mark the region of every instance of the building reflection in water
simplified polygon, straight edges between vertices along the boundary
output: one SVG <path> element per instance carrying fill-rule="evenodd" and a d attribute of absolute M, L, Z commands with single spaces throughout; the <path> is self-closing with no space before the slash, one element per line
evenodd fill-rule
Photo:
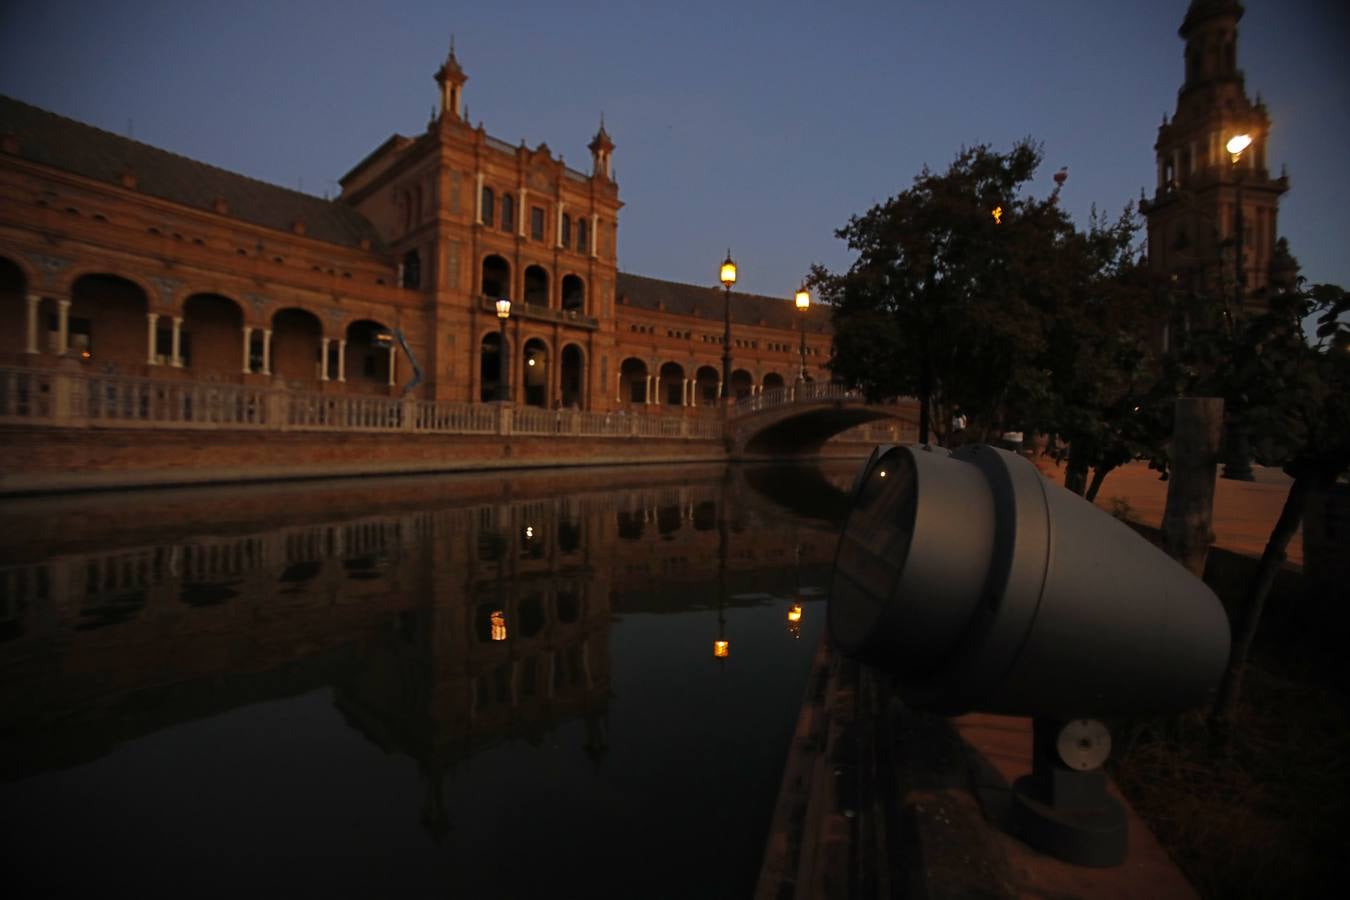
<path fill-rule="evenodd" d="M 802 593 L 803 568 L 826 566 L 834 548 L 833 524 L 809 521 L 758 499 L 730 470 L 705 469 L 696 477 L 674 475 L 660 485 L 635 483 L 651 474 L 596 473 L 562 482 L 555 476 L 402 480 L 270 490 L 171 492 L 124 509 L 115 497 L 13 504 L 0 518 L 0 642 L 0 711 L 8 727 L 0 740 L 4 783 L 97 758 L 122 742 L 247 705 L 329 687 L 345 721 L 383 751 L 415 759 L 426 788 L 419 820 L 428 833 L 443 840 L 457 824 L 445 787 L 456 767 L 484 748 L 514 739 L 535 745 L 555 738 L 564 722 L 583 724 L 581 752 L 602 767 L 609 746 L 611 685 L 611 624 L 618 613 L 712 610 L 714 584 L 718 628 L 713 654 L 724 663 L 730 652 L 726 608 L 763 602 L 765 583 L 790 601 L 789 634 L 799 638 L 804 604 L 824 597 Z M 836 475 L 841 488 L 851 476 L 851 466 Z"/>

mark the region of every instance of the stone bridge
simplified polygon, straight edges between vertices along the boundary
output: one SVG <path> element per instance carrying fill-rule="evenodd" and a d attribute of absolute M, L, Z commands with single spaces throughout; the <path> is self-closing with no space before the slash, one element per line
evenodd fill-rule
<path fill-rule="evenodd" d="M 871 422 L 886 421 L 900 422 L 906 430 L 918 427 L 918 402 L 911 399 L 903 399 L 886 404 L 868 404 L 860 391 L 839 384 L 812 382 L 767 390 L 760 394 L 740 399 L 728 412 L 725 435 L 729 458 L 738 461 L 777 458 L 787 455 L 810 455 L 818 453 L 828 439 L 851 428 Z"/>

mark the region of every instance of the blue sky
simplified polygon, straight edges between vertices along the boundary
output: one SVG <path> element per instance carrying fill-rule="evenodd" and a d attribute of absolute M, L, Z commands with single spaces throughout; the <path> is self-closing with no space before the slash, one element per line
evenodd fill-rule
<path fill-rule="evenodd" d="M 943 169 L 961 146 L 987 142 L 1003 150 L 1025 135 L 1045 143 L 1039 193 L 1059 166 L 1070 167 L 1063 202 L 1082 224 L 1093 204 L 1112 214 L 1155 182 L 1153 144 L 1163 113 L 1172 113 L 1181 79 L 1184 0 L 891 2 L 662 3 L 360 2 L 355 0 L 264 2 L 6 0 L 0 7 L 0 93 L 253 177 L 316 194 L 336 191 L 336 180 L 391 134 L 423 130 L 437 95 L 432 77 L 454 32 L 458 58 L 470 77 L 465 96 L 471 119 L 510 143 L 546 144 L 575 168 L 589 171 L 587 146 L 602 113 L 613 139 L 621 200 L 620 267 L 626 271 L 693 283 L 716 284 L 718 263 L 730 245 L 747 291 L 788 297 L 813 261 L 844 269 L 850 257 L 832 233 L 851 216 L 907 187 L 924 164 Z M 1261 93 L 1274 120 L 1268 159 L 1287 165 L 1293 186 L 1281 205 L 1280 226 L 1311 280 L 1350 284 L 1350 170 L 1350 4 L 1328 0 L 1250 0 L 1240 27 L 1239 58 L 1250 94 Z"/>

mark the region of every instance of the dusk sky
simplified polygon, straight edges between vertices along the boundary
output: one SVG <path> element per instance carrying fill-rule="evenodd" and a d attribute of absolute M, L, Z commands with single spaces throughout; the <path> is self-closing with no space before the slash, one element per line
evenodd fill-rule
<path fill-rule="evenodd" d="M 1156 181 L 1153 145 L 1162 116 L 1173 112 L 1182 77 L 1184 0 L 815 3 L 626 3 L 280 2 L 6 0 L 0 7 L 0 93 L 244 175 L 315 194 L 336 193 L 336 180 L 393 133 L 420 133 L 438 96 L 432 74 L 445 57 L 451 33 L 469 81 L 465 94 L 471 121 L 510 143 L 546 144 L 575 168 L 589 172 L 588 144 L 602 113 L 612 138 L 621 200 L 619 266 L 629 272 L 711 286 L 728 245 L 739 263 L 743 290 L 788 297 L 813 261 L 841 270 L 851 260 L 834 233 L 847 219 L 907 187 L 924 164 L 944 169 L 961 146 L 985 143 L 1004 150 L 1025 135 L 1044 142 L 1045 160 L 1034 192 L 1045 193 L 1057 168 L 1070 167 L 1062 201 L 1082 225 L 1092 204 L 1113 215 Z M 1248 0 L 1237 51 L 1249 94 L 1262 94 L 1272 119 L 1270 167 L 1286 164 L 1293 186 L 1280 205 L 1280 227 L 1310 280 L 1350 284 L 1350 54 L 1350 5 L 1336 0 Z"/>

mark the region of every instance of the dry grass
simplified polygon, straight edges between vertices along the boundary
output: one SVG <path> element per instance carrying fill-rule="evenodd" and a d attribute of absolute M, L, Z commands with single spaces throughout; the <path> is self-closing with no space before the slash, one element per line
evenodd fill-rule
<path fill-rule="evenodd" d="M 1325 687 L 1329 679 L 1306 659 L 1282 666 L 1266 657 L 1249 665 L 1230 752 L 1220 757 L 1212 755 L 1203 713 L 1170 719 L 1117 723 L 1116 777 L 1120 788 L 1205 898 L 1286 898 L 1336 896 L 1350 852 L 1350 727 L 1344 693 Z"/>

